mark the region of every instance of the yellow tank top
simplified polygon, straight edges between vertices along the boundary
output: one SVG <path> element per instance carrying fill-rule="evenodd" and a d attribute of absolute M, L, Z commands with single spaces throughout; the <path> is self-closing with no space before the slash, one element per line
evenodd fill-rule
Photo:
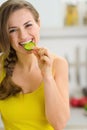
<path fill-rule="evenodd" d="M 44 92 L 44 83 L 41 83 L 41 84 L 34 92 L 25 94 L 17 94 L 17 96 L 13 96 L 8 98 L 4 100 L 0 100 L 0 110 L 1 116 L 5 129 L 6 130 L 54 130 L 52 126 L 49 123 L 46 118 L 45 113 L 45 109 Z M 0 77 L 1 78 L 0 81 L 3 79 L 4 73 L 3 73 L 2 77 Z"/>

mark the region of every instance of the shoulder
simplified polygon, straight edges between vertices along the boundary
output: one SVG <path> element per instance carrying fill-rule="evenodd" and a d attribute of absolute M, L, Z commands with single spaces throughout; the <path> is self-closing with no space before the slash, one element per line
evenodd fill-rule
<path fill-rule="evenodd" d="M 58 73 L 68 73 L 68 64 L 67 60 L 63 57 L 54 55 L 52 55 L 53 59 L 53 70 L 55 74 Z"/>
<path fill-rule="evenodd" d="M 54 59 L 54 64 L 57 65 L 68 65 L 68 64 L 67 60 L 63 57 L 56 56 Z"/>
<path fill-rule="evenodd" d="M 67 60 L 63 57 L 55 55 L 52 54 L 53 62 L 53 66 L 61 65 L 66 66 L 68 66 L 68 64 Z"/>

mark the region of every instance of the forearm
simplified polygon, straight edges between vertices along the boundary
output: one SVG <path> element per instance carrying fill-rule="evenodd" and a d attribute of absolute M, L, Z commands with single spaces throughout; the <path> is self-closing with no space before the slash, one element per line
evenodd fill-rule
<path fill-rule="evenodd" d="M 68 95 L 67 91 L 68 77 L 68 66 L 65 60 L 59 57 L 55 57 L 52 55 L 50 53 L 47 49 L 43 48 L 38 48 L 36 52 L 35 50 L 35 55 L 36 55 L 38 59 L 38 63 L 39 67 L 40 68 L 44 83 L 44 87 L 45 101 L 45 108 L 46 116 L 51 125 L 53 126 L 55 130 L 62 130 L 65 126 L 69 116 L 69 110 Z M 52 74 L 52 73 L 52 69 L 55 73 L 55 81 Z"/>
<path fill-rule="evenodd" d="M 62 129 L 65 125 L 68 118 L 69 113 L 69 109 L 66 109 L 69 107 L 67 107 L 65 102 L 64 101 L 62 96 L 59 90 L 58 91 L 58 87 L 57 87 L 54 79 L 53 76 L 49 76 L 45 78 L 44 79 L 44 83 L 45 87 L 44 85 L 45 100 L 45 108 L 46 116 L 48 120 L 53 126 L 56 130 L 58 130 Z"/>

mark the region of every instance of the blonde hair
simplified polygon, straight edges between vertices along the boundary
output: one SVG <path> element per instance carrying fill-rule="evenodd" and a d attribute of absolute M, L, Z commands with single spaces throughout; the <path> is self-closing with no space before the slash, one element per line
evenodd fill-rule
<path fill-rule="evenodd" d="M 15 50 L 10 46 L 10 41 L 8 36 L 7 25 L 8 19 L 11 14 L 17 10 L 24 8 L 28 9 L 32 14 L 36 22 L 38 22 L 39 18 L 39 14 L 32 4 L 27 1 L 23 0 L 7 0 L 7 1 L 3 3 L 0 7 L 0 51 L 5 55 L 3 68 L 5 69 L 6 73 L 6 75 L 0 84 L 0 99 L 4 99 L 8 97 L 8 96 L 15 95 L 19 92 L 23 90 L 20 88 L 22 87 L 18 86 L 11 81 L 11 77 L 13 72 L 14 67 L 17 61 L 17 58 Z"/>

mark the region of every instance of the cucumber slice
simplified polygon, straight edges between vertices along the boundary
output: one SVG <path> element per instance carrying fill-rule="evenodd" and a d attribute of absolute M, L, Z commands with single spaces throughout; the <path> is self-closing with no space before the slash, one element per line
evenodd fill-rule
<path fill-rule="evenodd" d="M 35 43 L 31 41 L 32 42 L 28 42 L 24 44 L 23 45 L 24 49 L 29 50 L 29 51 L 33 49 L 35 47 Z"/>

